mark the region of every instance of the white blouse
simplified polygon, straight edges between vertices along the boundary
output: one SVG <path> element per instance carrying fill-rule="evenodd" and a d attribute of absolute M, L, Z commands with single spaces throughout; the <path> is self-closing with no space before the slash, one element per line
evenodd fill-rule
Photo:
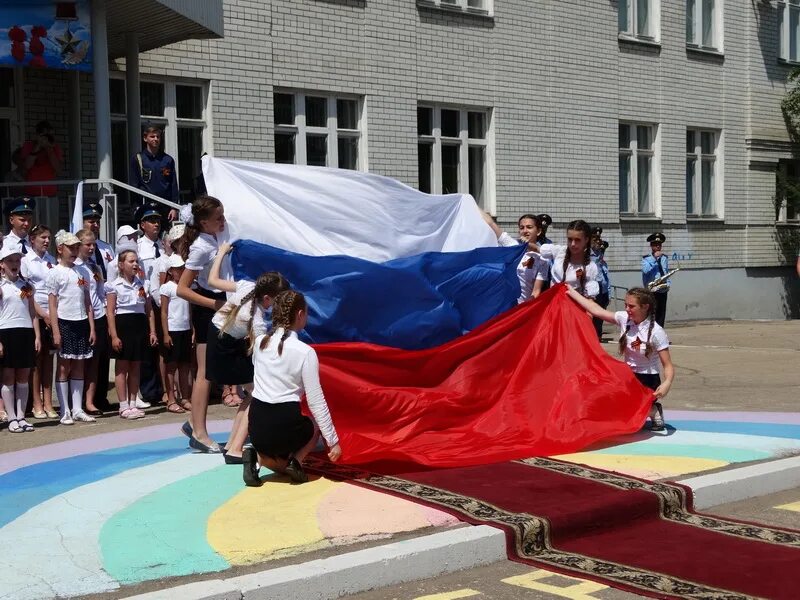
<path fill-rule="evenodd" d="M 49 313 L 48 293 L 46 285 L 46 279 L 51 269 L 55 267 L 57 263 L 54 257 L 49 254 L 45 253 L 40 258 L 34 251 L 30 251 L 22 257 L 20 271 L 22 275 L 34 288 L 34 301 L 45 313 Z"/>
<path fill-rule="evenodd" d="M 635 373 L 646 374 L 659 374 L 660 364 L 659 351 L 669 348 L 670 343 L 666 333 L 660 325 L 652 321 L 652 318 L 646 318 L 638 325 L 629 319 L 626 311 L 618 311 L 614 313 L 615 320 L 621 329 L 620 334 L 626 334 L 626 344 L 624 354 L 624 360 Z M 649 357 L 645 356 L 651 321 L 652 329 L 649 340 L 652 350 Z"/>
<path fill-rule="evenodd" d="M 564 259 L 568 251 L 568 247 L 554 244 L 543 244 L 539 247 L 541 257 L 547 260 L 552 260 L 551 276 L 554 284 L 565 282 L 586 297 L 595 298 L 600 292 L 599 282 L 600 278 L 599 271 L 596 264 L 592 262 L 586 265 L 576 265 L 570 262 L 567 266 L 567 271 L 565 275 L 563 268 Z M 583 285 L 580 284 L 583 279 Z"/>
<path fill-rule="evenodd" d="M 229 313 L 235 306 L 240 305 L 245 296 L 254 290 L 255 282 L 242 280 L 236 282 L 236 292 L 232 294 L 224 306 L 214 314 L 212 322 L 217 328 L 221 330 Z M 252 305 L 252 299 L 241 306 L 236 319 L 228 328 L 225 333 L 236 339 L 242 339 L 248 336 L 250 332 L 248 327 Z M 267 330 L 264 309 L 260 306 L 256 306 L 253 316 L 253 329 L 256 336 L 265 334 Z"/>
<path fill-rule="evenodd" d="M 58 297 L 57 314 L 49 317 L 72 321 L 80 321 L 88 318 L 86 303 L 89 281 L 83 278 L 77 268 L 64 266 L 59 264 L 49 271 L 46 280 L 46 285 L 49 295 Z"/>
<path fill-rule="evenodd" d="M 254 384 L 253 399 L 273 404 L 285 402 L 300 402 L 303 394 L 324 438 L 331 448 L 339 442 L 319 380 L 319 361 L 314 349 L 298 339 L 296 332 L 291 332 L 284 342 L 281 357 L 277 351 L 284 329 L 279 327 L 274 333 L 265 349 L 261 351 L 260 346 L 263 336 L 256 337 L 253 355 L 254 373 Z"/>
<path fill-rule="evenodd" d="M 169 298 L 168 309 L 168 331 L 186 331 L 191 329 L 191 310 L 190 303 L 177 295 L 177 284 L 173 281 L 168 281 L 159 287 L 159 296 L 163 296 Z"/>
<path fill-rule="evenodd" d="M 119 276 L 111 282 L 106 283 L 105 292 L 107 296 L 113 294 L 116 296 L 116 315 L 129 314 L 145 314 L 146 301 L 149 291 L 149 281 L 143 281 L 135 276 L 131 282 L 126 281 L 122 276 Z"/>
<path fill-rule="evenodd" d="M 188 256 L 185 262 L 185 268 L 199 273 L 196 280 L 197 284 L 202 288 L 214 292 L 219 292 L 220 290 L 209 288 L 208 277 L 211 265 L 218 252 L 218 240 L 212 235 L 205 233 L 200 233 L 190 247 Z"/>
<path fill-rule="evenodd" d="M 549 262 L 545 260 L 536 252 L 531 251 L 525 253 L 517 267 L 517 274 L 519 279 L 521 292 L 517 303 L 523 303 L 531 298 L 532 293 L 535 281 L 547 281 L 550 267 Z"/>
<path fill-rule="evenodd" d="M 33 324 L 30 309 L 29 299 L 33 297 L 34 290 L 32 285 L 19 276 L 14 283 L 4 277 L 0 281 L 0 329 L 25 328 L 32 328 Z M 5 348 L 6 353 L 12 349 Z"/>
<path fill-rule="evenodd" d="M 90 301 L 92 306 L 94 319 L 98 319 L 106 316 L 106 304 L 105 283 L 100 274 L 96 274 L 91 268 L 91 266 L 80 259 L 76 259 L 75 265 L 83 279 L 90 282 L 89 290 L 90 294 Z"/>

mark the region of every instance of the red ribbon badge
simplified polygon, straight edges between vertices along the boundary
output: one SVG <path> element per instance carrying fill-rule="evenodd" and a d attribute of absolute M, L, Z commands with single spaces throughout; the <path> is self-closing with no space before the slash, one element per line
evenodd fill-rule
<path fill-rule="evenodd" d="M 138 291 L 138 296 L 141 298 L 146 298 L 146 293 L 144 289 L 144 287 L 140 287 Z"/>
<path fill-rule="evenodd" d="M 637 337 L 631 344 L 631 348 L 635 350 L 639 350 L 640 347 L 643 342 Z"/>
<path fill-rule="evenodd" d="M 48 269 L 52 269 L 53 267 L 53 265 L 48 261 L 46 264 L 46 265 Z"/>
<path fill-rule="evenodd" d="M 79 278 L 77 284 L 82 287 L 86 285 L 88 281 L 82 278 Z"/>
<path fill-rule="evenodd" d="M 171 169 L 167 167 L 163 167 L 161 171 L 163 176 L 167 178 L 171 176 Z"/>
<path fill-rule="evenodd" d="M 584 274 L 584 270 L 582 269 L 578 269 L 576 272 L 576 278 L 581 279 L 583 278 Z"/>
<path fill-rule="evenodd" d="M 34 290 L 32 286 L 25 284 L 20 290 L 20 298 L 24 300 L 24 299 L 31 298 L 34 294 Z"/>

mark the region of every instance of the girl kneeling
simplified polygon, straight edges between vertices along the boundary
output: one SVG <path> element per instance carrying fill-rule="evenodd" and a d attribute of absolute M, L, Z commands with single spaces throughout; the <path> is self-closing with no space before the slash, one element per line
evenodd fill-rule
<path fill-rule="evenodd" d="M 319 381 L 319 363 L 315 350 L 298 339 L 297 332 L 305 327 L 307 319 L 307 305 L 302 293 L 290 290 L 278 294 L 274 301 L 272 318 L 274 333 L 261 335 L 255 338 L 251 347 L 254 367 L 254 389 L 249 416 L 249 431 L 253 447 L 245 448 L 243 455 L 244 471 L 243 475 L 246 486 L 261 486 L 258 471 L 261 464 L 274 471 L 287 474 L 298 483 L 306 482 L 308 478 L 301 465 L 304 458 L 314 447 L 321 432 L 329 448 L 328 456 L 331 461 L 337 461 L 342 454 L 338 439 Z M 304 392 L 315 421 L 301 414 L 300 401 Z"/>
<path fill-rule="evenodd" d="M 584 297 L 572 288 L 568 288 L 568 295 L 577 303 L 594 317 L 620 325 L 619 352 L 633 371 L 637 379 L 645 386 L 653 390 L 653 406 L 650 412 L 651 430 L 660 431 L 665 429 L 662 406 L 659 401 L 666 396 L 673 382 L 674 370 L 669 350 L 669 340 L 663 328 L 655 322 L 655 299 L 652 292 L 643 288 L 633 288 L 628 291 L 625 298 L 625 311 L 610 312 Z M 659 363 L 664 376 L 663 383 L 659 375 Z"/>

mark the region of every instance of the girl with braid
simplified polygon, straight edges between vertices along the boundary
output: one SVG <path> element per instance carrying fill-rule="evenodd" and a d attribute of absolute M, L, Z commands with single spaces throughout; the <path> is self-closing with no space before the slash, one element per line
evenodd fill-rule
<path fill-rule="evenodd" d="M 208 379 L 216 383 L 230 386 L 233 394 L 239 395 L 237 391 L 238 386 L 245 386 L 228 442 L 223 451 L 226 464 L 242 464 L 242 449 L 247 436 L 247 422 L 249 411 L 249 395 L 252 390 L 253 374 L 253 364 L 248 351 L 249 337 L 267 333 L 267 319 L 265 313 L 277 294 L 289 289 L 289 283 L 279 272 L 264 272 L 255 282 L 242 280 L 235 282 L 220 278 L 221 267 L 224 257 L 233 249 L 229 243 L 222 243 L 209 271 L 208 280 L 210 285 L 230 294 L 230 298 L 213 316 L 209 330 L 206 359 Z"/>
<path fill-rule="evenodd" d="M 620 326 L 619 351 L 626 363 L 630 366 L 639 382 L 653 391 L 653 406 L 650 412 L 651 430 L 660 431 L 665 429 L 662 406 L 660 400 L 668 394 L 674 378 L 674 368 L 671 360 L 668 337 L 663 329 L 655 320 L 656 300 L 652 292 L 643 288 L 631 288 L 626 294 L 624 311 L 610 312 L 580 294 L 572 288 L 568 288 L 567 294 L 592 316 Z M 659 365 L 663 373 L 664 381 L 659 374 Z"/>
<path fill-rule="evenodd" d="M 547 244 L 529 244 L 529 248 L 534 251 L 538 251 L 543 259 L 552 261 L 551 279 L 554 284 L 564 282 L 587 298 L 595 298 L 600 292 L 599 281 L 600 277 L 597 265 L 591 261 L 591 249 L 590 245 L 591 231 L 589 224 L 582 220 L 574 220 L 567 225 L 567 245 Z"/>
<path fill-rule="evenodd" d="M 295 290 L 281 292 L 275 297 L 272 319 L 274 332 L 260 335 L 252 339 L 251 349 L 254 368 L 255 384 L 249 417 L 249 430 L 252 446 L 245 448 L 243 456 L 243 478 L 246 486 L 260 486 L 259 468 L 264 465 L 273 471 L 289 475 L 294 482 L 302 483 L 309 480 L 302 466 L 302 461 L 315 446 L 320 432 L 329 446 L 328 458 L 335 463 L 341 456 L 339 441 L 319 380 L 319 364 L 317 355 L 313 348 L 299 340 L 297 333 L 305 327 L 307 320 L 307 306 L 304 296 Z M 315 420 L 301 414 L 300 402 L 303 394 Z"/>

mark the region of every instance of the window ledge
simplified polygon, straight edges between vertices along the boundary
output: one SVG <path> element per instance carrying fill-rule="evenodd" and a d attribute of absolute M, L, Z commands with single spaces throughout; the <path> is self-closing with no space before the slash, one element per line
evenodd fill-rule
<path fill-rule="evenodd" d="M 493 23 L 494 21 L 494 17 L 493 13 L 485 10 L 470 8 L 464 9 L 459 6 L 454 6 L 438 4 L 430 0 L 415 0 L 418 7 L 466 16 L 489 21 Z"/>
<path fill-rule="evenodd" d="M 687 45 L 686 48 L 687 53 L 719 58 L 724 60 L 724 52 L 714 49 L 701 47 L 697 46 Z"/>
<path fill-rule="evenodd" d="M 687 215 L 686 219 L 687 223 L 717 223 L 721 224 L 725 223 L 724 218 L 716 216 Z"/>
<path fill-rule="evenodd" d="M 654 215 L 640 215 L 624 214 L 620 214 L 619 218 L 620 222 L 656 222 L 660 223 L 662 220 L 660 216 Z"/>
<path fill-rule="evenodd" d="M 777 227 L 796 228 L 800 228 L 800 221 L 776 221 L 775 224 Z"/>
<path fill-rule="evenodd" d="M 800 66 L 800 61 L 791 60 L 779 57 L 777 61 L 778 64 L 788 67 L 795 67 Z"/>
<path fill-rule="evenodd" d="M 637 37 L 622 33 L 618 33 L 618 41 L 621 43 L 626 43 L 645 46 L 647 47 L 661 49 L 661 43 L 655 40 Z"/>

